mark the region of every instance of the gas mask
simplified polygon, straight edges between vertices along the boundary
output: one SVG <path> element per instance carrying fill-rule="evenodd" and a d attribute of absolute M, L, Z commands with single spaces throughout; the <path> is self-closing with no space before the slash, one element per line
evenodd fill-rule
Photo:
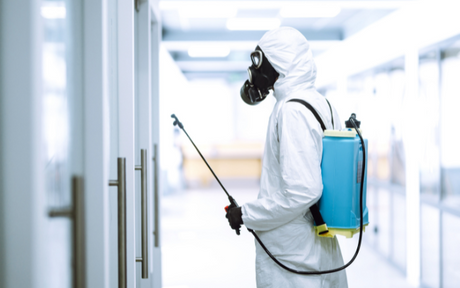
<path fill-rule="evenodd" d="M 273 86 L 279 75 L 270 63 L 258 45 L 255 50 L 251 53 L 251 57 L 252 65 L 248 68 L 248 72 L 249 80 L 246 80 L 240 90 L 240 94 L 243 101 L 247 104 L 252 105 L 256 105 L 265 99 L 269 93 L 269 89 L 273 89 Z"/>

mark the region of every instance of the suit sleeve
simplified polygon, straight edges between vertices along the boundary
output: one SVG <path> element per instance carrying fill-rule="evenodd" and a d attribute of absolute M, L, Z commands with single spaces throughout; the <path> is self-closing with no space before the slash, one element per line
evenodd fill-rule
<path fill-rule="evenodd" d="M 242 206 L 243 220 L 246 227 L 259 231 L 267 231 L 280 226 L 306 213 L 307 209 L 318 201 L 322 193 L 321 163 L 322 147 L 322 129 L 312 113 L 303 106 L 295 103 L 288 103 L 281 109 L 278 119 L 279 155 L 279 161 L 281 176 L 280 187 L 267 187 L 275 191 L 270 191 L 269 197 L 257 199 Z"/>

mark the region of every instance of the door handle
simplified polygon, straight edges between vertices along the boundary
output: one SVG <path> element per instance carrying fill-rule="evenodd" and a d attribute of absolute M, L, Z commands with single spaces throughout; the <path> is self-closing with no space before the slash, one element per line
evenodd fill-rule
<path fill-rule="evenodd" d="M 66 217 L 72 219 L 72 254 L 73 262 L 72 269 L 73 271 L 72 288 L 86 288 L 85 261 L 86 261 L 85 254 L 85 226 L 84 203 L 84 184 L 82 176 L 72 176 L 72 206 L 67 208 L 51 209 L 49 212 L 49 217 Z"/>
<path fill-rule="evenodd" d="M 127 257 L 126 236 L 126 158 L 117 158 L 117 180 L 109 180 L 109 186 L 118 186 L 118 253 L 118 272 L 119 288 L 127 288 L 127 270 L 126 261 Z"/>
<path fill-rule="evenodd" d="M 141 165 L 136 165 L 135 170 L 141 171 L 141 228 L 142 250 L 142 256 L 137 258 L 136 257 L 136 262 L 142 262 L 142 278 L 147 280 L 148 276 L 148 215 L 148 207 L 147 192 L 148 194 L 147 185 L 148 178 L 147 169 L 147 149 L 141 149 Z"/>
<path fill-rule="evenodd" d="M 153 158 L 154 164 L 154 221 L 155 219 L 154 226 L 154 245 L 155 247 L 159 247 L 160 237 L 159 216 L 159 195 L 158 174 L 159 166 L 158 149 L 158 145 L 154 143 L 154 154 Z"/>

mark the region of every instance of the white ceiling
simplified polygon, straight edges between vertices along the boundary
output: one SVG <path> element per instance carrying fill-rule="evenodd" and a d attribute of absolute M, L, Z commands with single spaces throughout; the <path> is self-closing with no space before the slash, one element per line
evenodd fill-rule
<path fill-rule="evenodd" d="M 249 52 L 254 49 L 258 41 L 266 31 L 262 30 L 228 30 L 227 21 L 240 20 L 244 18 L 250 18 L 252 22 L 260 23 L 266 19 L 277 22 L 282 26 L 291 26 L 302 32 L 310 42 L 314 56 L 318 55 L 359 31 L 414 0 L 389 1 L 383 0 L 373 0 L 349 1 L 345 0 L 333 1 L 227 1 L 197 1 L 191 0 L 185 1 L 163 0 L 160 4 L 161 17 L 163 28 L 163 43 L 186 75 L 192 73 L 194 77 L 201 73 L 207 77 L 212 73 L 222 72 L 227 73 L 245 73 L 249 62 Z M 208 48 L 215 52 L 221 48 L 228 52 L 218 53 L 222 57 L 190 57 L 188 53 L 190 48 L 206 50 Z M 307 13 L 338 14 L 333 17 L 306 18 L 301 15 L 290 15 L 297 18 L 287 18 L 285 13 L 290 10 L 294 13 Z M 251 28 L 247 24 L 241 28 Z"/>

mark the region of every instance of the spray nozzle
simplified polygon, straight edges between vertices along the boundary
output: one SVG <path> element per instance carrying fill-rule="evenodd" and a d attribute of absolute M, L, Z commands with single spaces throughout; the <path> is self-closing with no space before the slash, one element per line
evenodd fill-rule
<path fill-rule="evenodd" d="M 175 120 L 173 124 L 174 126 L 178 125 L 179 127 L 179 128 L 183 129 L 183 124 L 180 122 L 175 114 L 173 114 L 172 113 L 171 118 L 174 118 Z"/>
<path fill-rule="evenodd" d="M 354 113 L 352 113 L 350 117 L 346 122 L 345 120 L 345 124 L 346 128 L 354 128 L 356 127 L 352 124 L 351 120 L 352 121 L 356 124 L 357 128 L 360 128 L 360 124 L 361 122 L 356 119 L 356 114 Z"/>

